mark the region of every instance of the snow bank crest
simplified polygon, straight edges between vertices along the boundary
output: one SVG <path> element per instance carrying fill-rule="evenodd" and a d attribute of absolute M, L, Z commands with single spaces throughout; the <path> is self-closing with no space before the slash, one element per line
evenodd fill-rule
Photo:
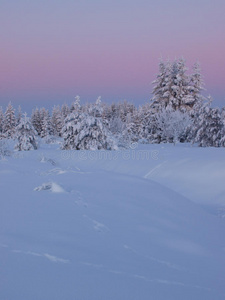
<path fill-rule="evenodd" d="M 51 183 L 43 183 L 42 185 L 35 188 L 34 191 L 39 191 L 48 190 L 54 193 L 64 193 L 65 191 L 60 185 L 54 182 L 49 182 Z"/>

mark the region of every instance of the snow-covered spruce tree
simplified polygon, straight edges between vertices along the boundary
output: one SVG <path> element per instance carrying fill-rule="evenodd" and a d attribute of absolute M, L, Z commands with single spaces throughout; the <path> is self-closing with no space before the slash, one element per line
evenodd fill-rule
<path fill-rule="evenodd" d="M 85 113 L 77 111 L 73 113 L 71 113 L 65 121 L 65 125 L 63 129 L 63 134 L 64 142 L 61 149 L 89 150 L 98 150 L 102 149 L 109 150 L 116 150 L 117 146 L 115 140 L 109 130 L 107 125 L 105 124 L 101 114 L 102 114 L 101 100 L 98 98 L 95 104 L 88 107 L 89 113 Z"/>
<path fill-rule="evenodd" d="M 126 130 L 126 123 L 122 121 L 120 117 L 118 116 L 114 116 L 113 118 L 109 119 L 109 121 L 107 120 L 108 127 L 111 133 L 116 136 L 118 137 L 119 135 L 123 135 L 123 132 L 127 131 Z"/>
<path fill-rule="evenodd" d="M 62 134 L 62 129 L 64 122 L 62 114 L 59 106 L 54 106 L 52 112 L 51 123 L 52 125 L 53 135 L 56 136 L 60 137 Z"/>
<path fill-rule="evenodd" d="M 81 111 L 80 98 L 81 97 L 77 96 L 76 95 L 75 100 L 72 104 L 70 110 L 69 108 L 66 104 L 62 106 L 61 112 L 59 107 L 54 107 L 52 115 L 52 122 L 54 133 L 54 135 L 61 136 L 65 137 L 64 138 L 64 142 L 62 146 L 62 149 L 74 149 L 74 136 L 76 135 L 76 131 L 75 126 L 76 128 L 79 124 L 82 117 Z"/>
<path fill-rule="evenodd" d="M 190 92 L 190 85 L 189 87 L 190 78 L 186 73 L 188 69 L 185 64 L 185 60 L 182 58 L 177 61 L 175 60 L 173 64 L 172 71 L 172 83 L 171 87 L 172 91 L 172 106 L 174 110 L 179 110 L 183 112 L 189 111 L 193 106 L 194 104 L 194 100 Z"/>
<path fill-rule="evenodd" d="M 120 106 L 114 103 L 110 104 L 112 105 L 106 106 L 104 107 L 103 114 L 103 121 L 104 123 L 108 128 L 112 136 L 114 136 L 114 137 L 117 142 L 119 148 L 128 148 L 131 142 L 129 134 L 127 130 L 126 124 L 126 120 L 124 121 L 122 120 L 120 112 Z"/>
<path fill-rule="evenodd" d="M 3 126 L 4 122 L 4 116 L 3 111 L 1 106 L 0 109 L 0 140 L 3 135 L 3 130 L 4 124 Z"/>
<path fill-rule="evenodd" d="M 140 125 L 139 132 L 140 130 L 139 137 L 139 141 L 142 143 L 148 143 L 151 141 L 153 126 L 152 120 L 152 116 L 156 113 L 152 108 L 152 107 L 151 103 L 146 103 L 140 107 L 138 112 Z"/>
<path fill-rule="evenodd" d="M 117 135 L 122 133 L 125 129 L 126 127 L 126 123 L 122 122 L 121 118 L 119 117 L 113 117 L 113 118 L 109 120 L 108 125 L 108 127 L 110 131 L 113 135 Z"/>
<path fill-rule="evenodd" d="M 173 137 L 172 139 L 170 133 L 167 139 L 165 136 L 165 127 L 170 125 L 168 123 L 171 118 L 172 111 L 178 110 L 183 112 L 187 109 L 184 105 L 184 100 L 188 94 L 188 82 L 189 80 L 186 74 L 185 60 L 180 59 L 173 62 L 169 61 L 165 61 L 167 62 L 160 61 L 159 68 L 159 73 L 155 81 L 153 81 L 153 97 L 149 113 L 149 121 L 147 130 L 148 134 L 148 140 L 152 143 L 157 143 L 170 141 L 173 142 Z"/>
<path fill-rule="evenodd" d="M 161 59 L 160 61 L 159 66 L 159 73 L 157 76 L 156 80 L 155 80 L 151 83 L 153 84 L 153 88 L 152 95 L 153 93 L 152 103 L 152 109 L 158 111 L 158 109 L 162 107 L 164 108 L 168 105 L 169 101 L 167 94 L 168 92 L 169 86 L 168 88 L 169 78 L 169 64 L 171 64 L 169 61 L 165 62 L 164 63 Z"/>
<path fill-rule="evenodd" d="M 118 149 L 116 140 L 115 139 L 105 125 L 101 118 L 98 117 L 88 116 L 82 120 L 79 133 L 76 137 L 76 149 L 79 150 L 116 150 Z"/>
<path fill-rule="evenodd" d="M 107 127 L 109 130 L 112 137 L 114 137 L 115 140 L 117 144 L 120 149 L 125 149 L 129 148 L 129 147 L 132 142 L 131 140 L 131 136 L 126 126 L 126 123 L 122 121 L 120 117 L 115 117 L 111 119 L 110 120 Z M 104 120 L 103 121 L 104 123 Z"/>
<path fill-rule="evenodd" d="M 205 90 L 204 87 L 205 84 L 204 83 L 201 72 L 200 64 L 197 62 L 196 62 L 193 67 L 193 72 L 190 76 L 189 87 L 189 97 L 191 94 L 190 101 L 188 100 L 188 96 L 185 100 L 188 105 L 192 108 L 197 111 L 201 108 L 203 104 L 206 100 L 206 98 L 202 95 L 202 91 Z"/>
<path fill-rule="evenodd" d="M 114 103 L 109 106 L 101 105 L 102 111 L 103 109 L 102 115 L 103 121 L 106 126 L 108 126 L 109 130 L 114 136 L 117 141 L 119 148 L 128 148 L 132 142 L 139 140 L 139 129 L 138 111 L 136 107 L 132 104 L 125 101 L 124 102 L 117 104 Z"/>
<path fill-rule="evenodd" d="M 108 128 L 108 125 L 102 117 L 103 110 L 101 102 L 101 97 L 98 98 L 95 104 L 91 106 L 90 110 L 88 115 L 82 119 L 79 132 L 76 138 L 76 149 L 81 150 L 102 150 L 100 149 L 109 150 L 118 150 L 116 139 L 112 135 Z"/>
<path fill-rule="evenodd" d="M 80 102 L 80 97 L 78 94 L 75 98 L 75 100 L 72 104 L 70 110 L 70 112 L 75 112 L 80 111 L 81 107 Z"/>
<path fill-rule="evenodd" d="M 223 129 L 221 131 L 221 136 L 220 145 L 221 147 L 225 147 L 225 108 L 224 106 L 221 110 L 221 120 L 223 125 Z"/>
<path fill-rule="evenodd" d="M 63 104 L 61 108 L 61 113 L 63 123 L 65 119 L 69 114 L 70 112 L 69 106 L 67 104 Z"/>
<path fill-rule="evenodd" d="M 64 150 L 68 150 L 77 149 L 77 139 L 76 141 L 77 136 L 81 129 L 81 123 L 84 117 L 85 119 L 86 117 L 86 115 L 80 112 L 81 113 L 76 112 L 72 112 L 66 117 L 63 128 L 62 129 L 62 136 L 64 140 L 62 145 L 62 149 Z"/>
<path fill-rule="evenodd" d="M 11 103 L 12 102 L 10 102 L 7 107 L 6 110 L 4 117 L 3 132 L 7 139 L 8 138 L 13 138 L 15 133 L 16 123 L 15 111 Z"/>
<path fill-rule="evenodd" d="M 194 142 L 198 143 L 200 147 L 218 147 L 223 146 L 224 129 L 224 125 L 223 121 L 221 117 L 221 112 L 219 108 L 210 108 L 212 100 L 210 98 L 209 102 L 202 106 L 202 107 L 199 114 L 198 122 L 198 126 L 196 126 L 194 138 L 193 142 Z"/>
<path fill-rule="evenodd" d="M 136 142 L 140 139 L 142 138 L 142 131 L 141 116 L 138 109 L 136 109 L 132 112 L 134 113 L 128 113 L 126 120 L 126 127 L 127 133 L 129 136 L 131 142 Z"/>
<path fill-rule="evenodd" d="M 93 103 L 89 108 L 88 114 L 92 116 L 102 118 L 103 110 L 102 102 L 101 100 L 101 96 L 99 96 L 96 101 L 94 105 Z"/>
<path fill-rule="evenodd" d="M 74 104 L 71 106 L 73 107 L 72 111 L 66 118 L 64 122 L 64 125 L 62 129 L 62 136 L 64 139 L 64 141 L 62 145 L 62 149 L 65 150 L 77 149 L 77 141 L 76 139 L 81 127 L 81 123 L 84 118 L 86 118 L 86 114 L 82 113 L 81 108 L 80 101 L 80 97 L 76 96 Z"/>
<path fill-rule="evenodd" d="M 16 121 L 16 125 L 18 125 L 19 124 L 23 114 L 22 115 L 22 111 L 21 106 L 19 106 L 17 112 Z"/>
<path fill-rule="evenodd" d="M 190 76 L 186 74 L 187 68 L 186 68 L 184 59 L 180 59 L 174 61 L 160 62 L 160 72 L 153 84 L 154 84 L 153 93 L 153 101 L 151 105 L 151 113 L 150 132 L 150 141 L 159 143 L 165 140 L 165 136 L 160 133 L 166 129 L 160 128 L 159 127 L 160 114 L 163 113 L 162 119 L 166 118 L 165 117 L 164 111 L 167 110 L 167 121 L 173 110 L 174 111 L 179 111 L 183 113 L 182 118 L 188 121 L 186 113 L 188 113 L 192 120 L 192 129 L 188 127 L 185 134 L 186 139 L 181 141 L 191 141 L 194 135 L 193 132 L 196 131 L 195 125 L 198 123 L 199 113 L 205 99 L 201 93 L 204 85 L 200 70 L 200 66 L 197 62 L 193 68 L 193 72 Z"/>
<path fill-rule="evenodd" d="M 36 109 L 32 111 L 31 120 L 31 122 L 34 128 L 39 136 L 41 135 L 42 126 L 40 110 L 37 107 Z"/>
<path fill-rule="evenodd" d="M 44 108 L 43 107 L 40 111 L 41 121 L 41 132 L 40 134 L 41 138 L 45 138 L 47 141 L 53 133 L 53 131 L 51 121 L 49 111 Z"/>
<path fill-rule="evenodd" d="M 124 102 L 118 104 L 117 107 L 118 105 L 117 111 L 118 109 L 118 113 L 120 117 L 123 122 L 127 122 L 126 121 L 128 114 L 129 114 L 133 115 L 135 110 L 136 109 L 134 105 L 130 103 L 125 100 L 124 101 Z"/>
<path fill-rule="evenodd" d="M 188 111 L 193 107 L 195 102 L 196 102 L 198 90 L 194 86 L 197 82 L 197 74 L 200 75 L 200 73 L 197 73 L 197 64 L 194 68 L 194 73 L 191 81 L 190 76 L 186 75 L 187 69 L 184 58 L 180 58 L 179 60 L 165 62 L 161 61 L 159 65 L 159 75 L 158 73 L 157 78 L 153 83 L 153 90 L 152 109 L 158 111 L 167 107 L 170 109 L 184 111 Z"/>
<path fill-rule="evenodd" d="M 17 144 L 15 146 L 15 150 L 22 151 L 36 150 L 37 148 L 37 144 L 36 137 L 37 133 L 32 125 L 30 120 L 25 113 L 23 118 L 22 118 L 20 122 L 16 128 L 16 136 L 18 140 Z"/>

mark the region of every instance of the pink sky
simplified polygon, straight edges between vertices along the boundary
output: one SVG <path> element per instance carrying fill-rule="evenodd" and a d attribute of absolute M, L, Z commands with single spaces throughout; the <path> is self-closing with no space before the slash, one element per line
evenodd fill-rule
<path fill-rule="evenodd" d="M 183 56 L 187 61 L 187 65 L 191 66 L 196 61 L 200 61 L 206 85 L 207 92 L 213 96 L 216 105 L 225 106 L 225 20 L 223 15 L 225 10 L 225 2 L 221 0 L 210 1 L 206 0 L 186 1 L 170 0 L 172 1 L 126 0 L 115 1 L 92 0 L 74 1 L 70 0 L 60 1 L 49 0 L 32 2 L 24 0 L 16 1 L 2 0 L 0 4 L 0 18 L 1 22 L 0 31 L 1 40 L 0 63 L 0 107 L 10 100 L 16 105 L 22 103 L 41 105 L 45 102 L 49 105 L 73 101 L 75 95 L 79 94 L 83 100 L 95 100 L 98 95 L 102 95 L 103 101 L 121 100 L 125 99 L 141 104 L 151 99 L 152 83 L 158 70 L 158 62 L 160 57 L 167 59 Z"/>

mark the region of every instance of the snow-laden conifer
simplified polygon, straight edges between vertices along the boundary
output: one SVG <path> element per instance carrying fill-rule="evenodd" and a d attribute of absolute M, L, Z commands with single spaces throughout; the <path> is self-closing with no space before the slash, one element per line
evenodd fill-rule
<path fill-rule="evenodd" d="M 192 97 L 192 102 L 188 103 L 190 105 L 196 109 L 199 110 L 201 106 L 202 106 L 204 101 L 206 101 L 206 98 L 202 95 L 202 91 L 205 90 L 204 85 L 205 87 L 204 81 L 202 77 L 200 65 L 198 62 L 196 62 L 193 67 L 193 71 L 191 75 L 190 76 L 190 81 L 189 88 L 190 94 Z"/>
<path fill-rule="evenodd" d="M 62 145 L 62 149 L 65 150 L 77 149 L 77 136 L 79 133 L 81 129 L 81 124 L 82 120 L 87 116 L 85 114 L 76 112 L 72 112 L 66 117 L 64 125 L 62 129 L 62 136 L 64 140 Z"/>
<path fill-rule="evenodd" d="M 18 125 L 19 124 L 23 114 L 22 111 L 20 104 L 17 111 L 16 121 L 16 125 Z"/>
<path fill-rule="evenodd" d="M 112 135 L 108 128 L 108 125 L 102 117 L 103 110 L 101 101 L 101 97 L 98 97 L 95 104 L 91 106 L 89 114 L 82 118 L 80 126 L 80 130 L 76 138 L 76 144 L 77 144 L 76 148 L 80 150 L 102 150 L 100 149 L 109 150 L 118 150 L 116 139 Z"/>
<path fill-rule="evenodd" d="M 42 127 L 41 115 L 40 110 L 36 107 L 33 111 L 32 109 L 31 122 L 34 128 L 39 136 L 41 135 Z"/>
<path fill-rule="evenodd" d="M 59 106 L 54 106 L 52 111 L 51 122 L 53 134 L 55 136 L 61 136 L 62 134 L 62 128 L 64 123 L 64 119 L 63 117 Z"/>
<path fill-rule="evenodd" d="M 75 110 L 67 117 L 65 121 L 65 125 L 63 129 L 63 135 L 64 141 L 61 149 L 89 150 L 101 150 L 99 149 L 111 150 L 118 149 L 115 141 L 107 126 L 102 118 L 102 110 L 101 101 L 99 97 L 95 104 L 89 107 L 89 113 L 85 113 L 81 112 L 80 108 Z"/>
<path fill-rule="evenodd" d="M 70 108 L 69 107 L 66 103 L 62 105 L 61 110 L 62 121 L 64 122 L 65 118 L 69 115 L 70 112 Z"/>
<path fill-rule="evenodd" d="M 81 150 L 116 150 L 118 149 L 116 141 L 108 129 L 105 125 L 101 118 L 96 117 L 92 116 L 86 116 L 82 121 L 80 125 L 80 130 L 77 136 L 76 137 L 76 149 Z"/>
<path fill-rule="evenodd" d="M 75 98 L 75 100 L 72 104 L 70 110 L 70 112 L 76 112 L 80 111 L 81 107 L 80 102 L 80 97 L 78 94 Z"/>
<path fill-rule="evenodd" d="M 208 103 L 202 106 L 202 107 L 198 116 L 198 121 L 195 128 L 195 132 L 193 142 L 194 142 L 198 143 L 200 147 L 217 147 L 224 146 L 223 139 L 224 141 L 224 124 L 221 116 L 221 112 L 219 108 L 213 108 L 209 107 L 211 106 L 212 99 L 210 98 Z"/>
<path fill-rule="evenodd" d="M 15 146 L 15 150 L 22 151 L 36 150 L 37 148 L 37 142 L 36 137 L 37 133 L 34 128 L 30 120 L 25 113 L 23 118 L 22 118 L 20 122 L 16 128 L 16 136 L 18 140 L 17 144 Z"/>
<path fill-rule="evenodd" d="M 4 135 L 8 138 L 10 138 L 14 137 L 16 125 L 16 122 L 15 111 L 11 103 L 12 102 L 10 102 L 7 107 L 5 113 L 4 117 L 3 130 Z"/>
<path fill-rule="evenodd" d="M 0 140 L 2 135 L 3 135 L 3 130 L 4 124 L 3 126 L 4 122 L 4 116 L 3 111 L 1 106 L 0 108 Z"/>
<path fill-rule="evenodd" d="M 187 74 L 188 67 L 187 69 L 185 59 L 181 58 L 173 61 L 165 61 L 167 62 L 160 61 L 159 68 L 159 73 L 155 81 L 153 81 L 153 90 L 152 109 L 158 111 L 164 108 L 183 111 L 190 111 L 194 106 L 201 104 L 204 98 L 201 94 L 204 84 L 201 74 L 200 66 L 197 62 L 193 68 L 193 73 L 190 75 Z"/>
<path fill-rule="evenodd" d="M 49 111 L 44 108 L 42 108 L 40 112 L 41 120 L 41 131 L 40 135 L 42 139 L 43 138 L 47 139 L 52 135 L 53 131 Z"/>

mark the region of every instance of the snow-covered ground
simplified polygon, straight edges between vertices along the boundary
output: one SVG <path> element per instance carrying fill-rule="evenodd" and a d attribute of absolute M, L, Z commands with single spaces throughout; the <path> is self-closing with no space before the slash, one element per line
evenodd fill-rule
<path fill-rule="evenodd" d="M 205 299 L 215 300 L 225 299 L 225 212 L 225 156 L 224 149 L 191 147 L 190 145 L 142 145 L 137 147 L 133 144 L 129 151 L 59 151 L 59 145 L 43 145 L 36 151 L 18 152 L 0 162 L 0 300 L 7 300 L 72 300 L 76 299 L 93 300 L 126 300 Z"/>

